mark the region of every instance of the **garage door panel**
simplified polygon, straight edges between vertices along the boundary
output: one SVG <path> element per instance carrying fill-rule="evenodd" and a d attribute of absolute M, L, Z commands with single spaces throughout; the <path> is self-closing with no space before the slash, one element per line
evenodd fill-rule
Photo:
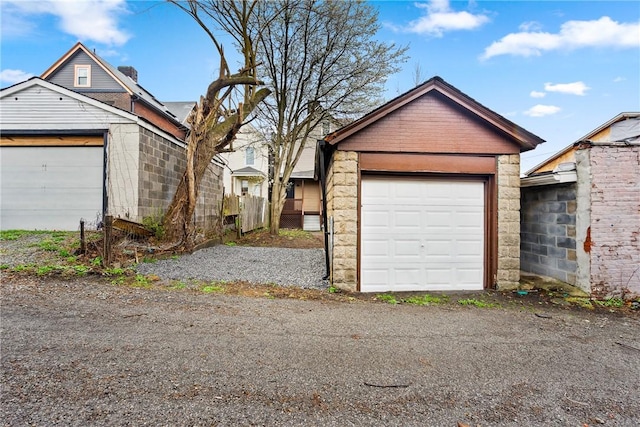
<path fill-rule="evenodd" d="M 362 199 L 361 215 L 363 219 L 361 229 L 361 291 L 438 290 L 460 290 L 483 289 L 484 276 L 484 183 L 480 181 L 429 180 L 405 178 L 377 178 L 365 177 L 362 181 L 362 194 L 370 195 Z M 385 284 L 372 272 L 387 271 Z M 375 254 L 367 247 L 372 244 L 376 246 Z M 377 190 L 385 197 L 373 197 Z M 390 248 L 387 252 L 381 246 L 386 244 Z M 375 222 L 371 220 L 372 215 L 379 219 Z"/>
<path fill-rule="evenodd" d="M 369 240 L 366 245 L 363 245 L 361 249 L 363 255 L 371 259 L 375 257 L 380 257 L 387 258 L 390 254 L 390 244 L 387 238 L 383 240 Z"/>
<path fill-rule="evenodd" d="M 104 152 L 103 147 L 53 147 L 5 146 L 0 148 L 1 167 L 0 176 L 0 210 L 1 228 L 6 229 L 44 229 L 77 230 L 81 218 L 94 222 L 103 210 Z"/>
<path fill-rule="evenodd" d="M 402 240 L 394 239 L 392 242 L 394 249 L 394 256 L 398 257 L 398 256 L 411 259 L 420 257 L 421 241 L 413 239 L 408 239 Z"/>

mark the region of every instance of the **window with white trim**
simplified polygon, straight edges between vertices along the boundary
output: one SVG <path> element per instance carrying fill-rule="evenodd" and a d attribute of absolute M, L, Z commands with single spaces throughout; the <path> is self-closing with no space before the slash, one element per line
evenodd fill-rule
<path fill-rule="evenodd" d="M 253 147 L 248 147 L 245 149 L 245 153 L 246 165 L 254 165 L 255 157 L 255 152 Z"/>
<path fill-rule="evenodd" d="M 91 87 L 91 65 L 75 65 L 74 80 L 74 87 Z"/>

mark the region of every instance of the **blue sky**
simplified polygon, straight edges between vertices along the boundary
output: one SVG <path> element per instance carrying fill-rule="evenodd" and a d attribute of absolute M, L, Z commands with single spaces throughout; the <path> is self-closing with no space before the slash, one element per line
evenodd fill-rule
<path fill-rule="evenodd" d="M 409 46 L 409 57 L 401 72 L 389 77 L 384 98 L 389 99 L 415 86 L 415 69 L 420 66 L 422 80 L 438 75 L 484 105 L 548 141 L 533 151 L 523 155 L 523 171 L 528 169 L 623 111 L 640 111 L 640 1 L 456 1 L 436 0 L 423 1 L 372 1 L 379 12 L 379 39 Z M 189 17 L 172 5 L 158 1 L 94 0 L 49 1 L 1 0 L 0 86 L 5 87 L 43 72 L 79 40 L 114 65 L 133 65 L 138 71 L 140 84 L 162 101 L 197 100 L 216 73 L 218 59 L 208 37 Z"/>

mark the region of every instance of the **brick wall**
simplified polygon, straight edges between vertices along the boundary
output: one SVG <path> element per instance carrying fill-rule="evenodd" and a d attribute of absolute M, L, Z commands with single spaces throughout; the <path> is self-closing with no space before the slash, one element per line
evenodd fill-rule
<path fill-rule="evenodd" d="M 640 296 L 640 146 L 595 146 L 590 148 L 591 193 L 590 258 L 591 284 L 593 293 L 599 296 Z"/>
<path fill-rule="evenodd" d="M 183 148 L 148 130 L 141 128 L 140 141 L 139 186 L 138 213 L 139 219 L 149 216 L 158 217 L 164 213 L 172 199 L 178 184 L 186 167 L 186 154 Z M 215 165 L 210 165 L 200 187 L 196 211 L 196 226 L 207 234 L 216 233 L 223 191 L 222 168 Z"/>
<path fill-rule="evenodd" d="M 576 285 L 576 183 L 522 188 L 521 216 L 521 270 L 527 272 L 551 277 L 570 284 Z"/>
<path fill-rule="evenodd" d="M 92 98 L 116 107 L 123 110 L 130 112 L 131 110 L 131 103 L 129 94 L 125 92 L 82 92 L 82 94 L 88 96 Z"/>
<path fill-rule="evenodd" d="M 520 154 L 498 156 L 497 163 L 498 231 L 498 254 L 496 280 L 497 289 L 504 290 L 516 288 L 519 284 L 520 276 L 520 180 L 519 176 L 520 164 Z"/>
<path fill-rule="evenodd" d="M 333 160 L 327 174 L 327 207 L 328 215 L 333 217 L 333 244 L 331 250 L 331 270 L 332 284 L 337 287 L 349 291 L 357 291 L 357 251 L 358 237 L 357 232 L 358 224 L 357 220 L 358 210 L 357 206 L 358 200 L 358 156 L 356 152 L 336 151 L 333 156 Z"/>

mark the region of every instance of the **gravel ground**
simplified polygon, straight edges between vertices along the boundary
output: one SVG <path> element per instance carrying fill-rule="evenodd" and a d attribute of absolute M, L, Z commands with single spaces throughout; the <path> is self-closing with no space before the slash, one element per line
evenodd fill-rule
<path fill-rule="evenodd" d="M 548 309 L 543 318 L 528 310 L 475 308 L 449 305 L 424 307 L 361 302 L 345 303 L 238 297 L 193 292 L 113 286 L 89 278 L 72 280 L 5 277 L 2 284 L 0 425 L 63 425 L 67 426 L 110 425 L 233 426 L 248 425 L 301 426 L 387 425 L 392 426 L 456 426 L 458 422 L 471 426 L 638 426 L 640 419 L 640 323 L 637 317 Z"/>
<path fill-rule="evenodd" d="M 192 279 L 232 281 L 246 281 L 251 283 L 262 284 L 271 283 L 286 286 L 298 286 L 305 288 L 326 289 L 329 282 L 321 280 L 325 273 L 325 264 L 324 253 L 323 249 L 300 249 L 217 245 L 210 248 L 199 250 L 190 255 L 186 255 L 173 259 L 160 260 L 156 262 L 139 264 L 137 268 L 139 273 L 156 275 L 163 279 L 171 279 L 175 280 Z"/>

